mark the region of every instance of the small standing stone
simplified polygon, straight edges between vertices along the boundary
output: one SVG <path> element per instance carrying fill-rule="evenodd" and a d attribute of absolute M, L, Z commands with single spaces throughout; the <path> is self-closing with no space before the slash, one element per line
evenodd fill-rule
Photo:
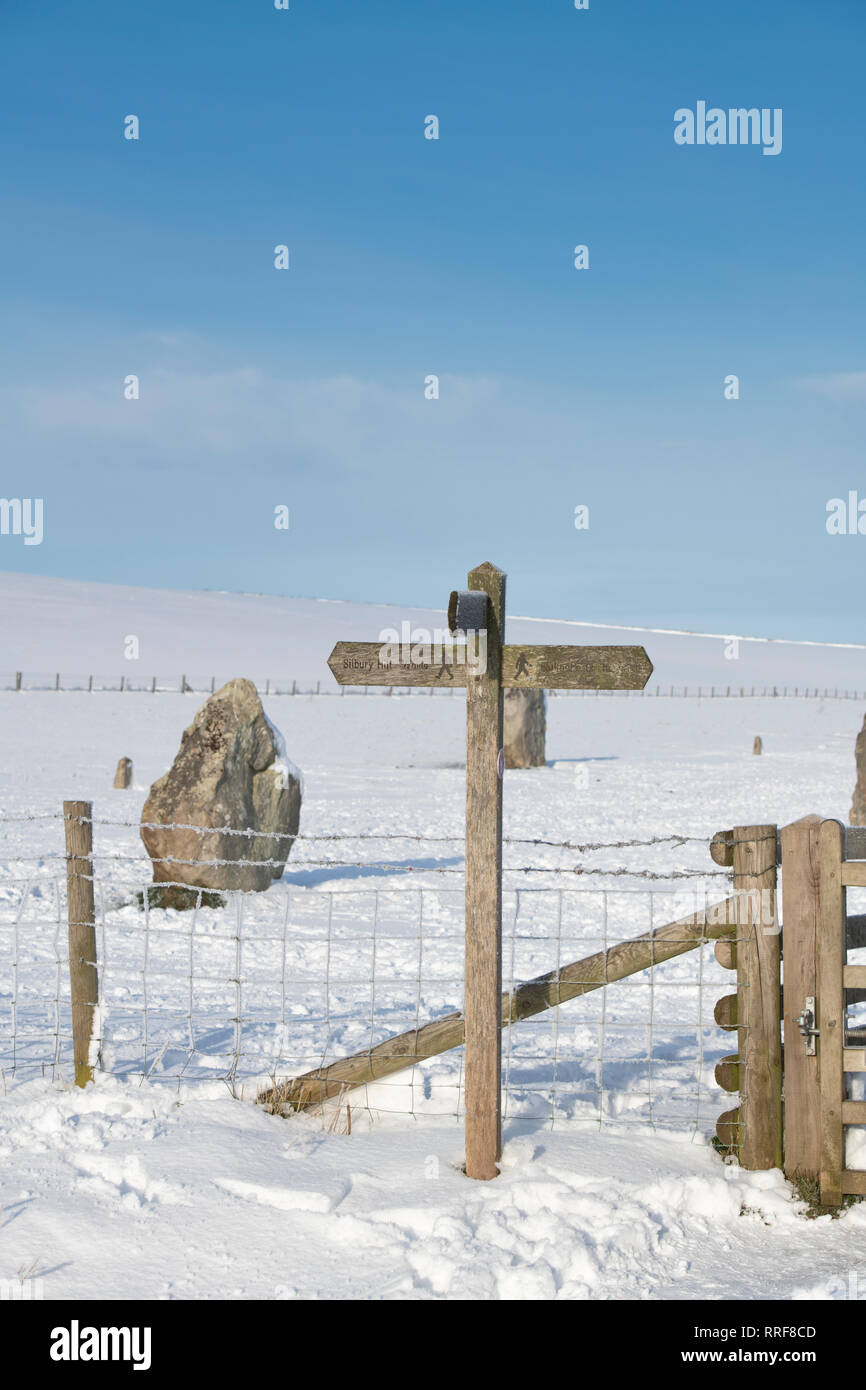
<path fill-rule="evenodd" d="M 855 757 L 857 778 L 848 822 L 853 825 L 866 825 L 866 716 L 855 743 Z"/>
<path fill-rule="evenodd" d="M 758 755 L 762 754 L 763 748 L 762 740 L 761 736 L 755 736 L 753 746 L 753 754 Z"/>
<path fill-rule="evenodd" d="M 113 784 L 114 789 L 127 789 L 132 785 L 133 775 L 133 764 L 131 759 L 123 757 L 118 762 Z"/>
<path fill-rule="evenodd" d="M 504 692 L 504 737 L 505 767 L 509 769 L 528 768 L 546 765 L 546 717 L 545 692 L 541 689 L 506 688 Z"/>

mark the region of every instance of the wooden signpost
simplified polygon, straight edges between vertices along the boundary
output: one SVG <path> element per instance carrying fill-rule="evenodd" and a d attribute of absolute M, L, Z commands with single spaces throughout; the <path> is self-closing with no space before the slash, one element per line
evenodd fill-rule
<path fill-rule="evenodd" d="M 505 645 L 505 573 L 487 562 L 468 574 L 468 590 L 450 594 L 448 630 L 444 641 L 337 643 L 327 663 L 340 685 L 465 687 L 467 692 L 465 970 L 465 1032 L 466 1172 L 471 1178 L 490 1179 L 497 1175 L 501 1148 L 501 948 L 503 716 L 503 687 L 583 689 L 643 689 L 654 669 L 642 646 L 606 647 Z"/>

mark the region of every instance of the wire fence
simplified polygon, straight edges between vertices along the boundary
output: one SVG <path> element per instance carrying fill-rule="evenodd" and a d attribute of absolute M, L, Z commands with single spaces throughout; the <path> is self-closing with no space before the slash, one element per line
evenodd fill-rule
<path fill-rule="evenodd" d="M 22 692 L 53 691 L 60 693 L 133 693 L 206 695 L 213 693 L 229 680 L 231 676 L 141 676 L 133 674 L 110 676 L 14 672 L 0 675 L 0 691 Z M 549 690 L 547 695 L 554 698 L 704 698 L 782 698 L 866 701 L 866 692 L 808 686 L 671 686 L 657 684 L 640 690 Z M 399 698 L 452 698 L 466 695 L 463 687 L 361 686 L 335 686 L 330 679 L 305 684 L 288 677 L 250 678 L 259 694 L 267 697 L 286 696 L 326 697 L 369 696 Z"/>
<path fill-rule="evenodd" d="M 93 861 L 99 992 L 94 1030 L 94 1060 L 102 1073 L 179 1088 L 216 1081 L 247 1097 L 284 1078 L 297 1077 L 462 1009 L 464 947 L 462 853 L 446 863 L 417 852 L 458 838 L 375 833 L 299 838 L 299 872 L 315 864 L 325 876 L 316 887 L 280 879 L 264 893 L 228 892 L 210 907 L 200 896 L 190 912 L 160 907 L 149 860 L 128 840 L 133 823 L 94 819 L 100 840 Z M 700 948 L 602 988 L 560 1005 L 506 1028 L 503 1040 L 504 1117 L 536 1124 L 629 1122 L 708 1132 L 728 1098 L 714 1084 L 713 1065 L 730 1046 L 713 1019 L 713 1004 L 733 983 L 712 952 Z M 728 879 L 728 873 L 682 868 L 679 862 L 644 870 L 590 864 L 535 867 L 513 861 L 531 845 L 590 855 L 641 846 L 658 855 L 707 842 L 696 837 L 671 835 L 611 843 L 508 839 L 503 910 L 504 990 L 609 952 L 615 944 L 700 910 L 725 894 L 711 883 L 675 887 L 675 878 Z M 4 1087 L 40 1077 L 70 1081 L 73 1067 L 64 853 L 60 825 L 54 846 L 0 863 L 0 1066 Z M 463 1118 L 463 1048 L 457 1048 L 346 1093 L 352 1115 Z M 668 881 L 666 886 L 551 886 L 544 873 L 605 875 Z M 403 841 L 387 860 L 345 856 L 345 842 Z M 335 886 L 337 870 L 396 874 L 400 886 L 369 886 L 360 873 Z M 61 816 L 31 816 L 41 836 Z"/>

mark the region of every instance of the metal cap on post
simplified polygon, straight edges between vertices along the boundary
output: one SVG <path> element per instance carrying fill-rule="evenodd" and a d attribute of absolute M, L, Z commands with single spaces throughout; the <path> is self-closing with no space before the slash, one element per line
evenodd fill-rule
<path fill-rule="evenodd" d="M 466 591 L 452 591 L 449 598 L 448 611 L 448 628 L 452 635 L 469 631 L 476 632 L 488 629 L 490 610 L 490 599 L 487 593 L 481 590 L 468 590 Z"/>

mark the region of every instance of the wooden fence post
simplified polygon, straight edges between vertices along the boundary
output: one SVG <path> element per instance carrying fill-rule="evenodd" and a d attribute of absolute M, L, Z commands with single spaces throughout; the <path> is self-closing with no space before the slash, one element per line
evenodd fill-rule
<path fill-rule="evenodd" d="M 487 1180 L 497 1176 L 501 1145 L 501 1025 L 502 780 L 503 712 L 501 670 L 506 576 L 501 570 L 487 563 L 468 573 L 468 590 L 483 590 L 489 599 L 486 641 L 486 668 L 467 677 L 465 949 L 465 1020 L 466 1174 L 472 1178 Z"/>
<path fill-rule="evenodd" d="M 742 1137 L 742 1124 L 739 1106 L 720 1113 L 716 1126 L 716 1137 L 726 1150 L 739 1153 Z M 718 998 L 714 1010 L 714 1018 L 719 1027 L 726 1031 L 737 1031 L 739 994 L 735 992 Z M 716 832 L 710 843 L 710 857 L 719 865 L 728 868 L 733 866 L 733 830 Z M 737 970 L 737 950 L 736 927 L 732 923 L 729 934 L 717 939 L 714 948 L 717 961 L 724 969 Z M 740 1091 L 739 1054 L 722 1057 L 716 1068 L 716 1081 L 724 1089 Z M 730 899 L 726 902 L 733 907 L 733 923 L 736 922 L 736 899 Z M 732 911 L 729 905 L 727 915 Z"/>
<path fill-rule="evenodd" d="M 765 1169 L 782 1166 L 782 1066 L 780 1000 L 780 936 L 776 899 L 777 877 L 777 827 L 773 825 L 735 826 L 733 834 L 734 887 L 738 905 L 737 922 L 737 1013 L 739 1068 L 743 1088 L 740 1095 L 741 1144 L 738 1156 L 742 1168 Z"/>
<path fill-rule="evenodd" d="M 817 938 L 819 918 L 820 850 L 821 817 L 812 814 L 782 828 L 781 839 L 784 964 L 783 1007 L 785 1047 L 784 1052 L 784 1172 L 789 1179 L 801 1177 L 817 1179 L 820 1172 L 820 1092 L 817 1049 L 807 1050 L 806 1041 L 800 1034 L 797 1020 L 817 994 Z"/>
<path fill-rule="evenodd" d="M 98 997 L 92 849 L 92 804 L 84 801 L 65 801 L 63 805 L 67 860 L 67 891 L 71 1004 L 74 1056 L 75 1084 L 82 1087 L 93 1080 L 93 1062 L 91 1050 Z"/>
<path fill-rule="evenodd" d="M 819 1056 L 819 1078 L 821 1094 L 820 1126 L 821 1131 L 820 1192 L 822 1204 L 840 1206 L 842 1199 L 842 1173 L 845 1167 L 844 1134 L 842 1111 L 845 1088 L 844 1060 L 845 1024 L 845 996 L 843 986 L 843 968 L 846 957 L 846 896 L 842 881 L 842 864 L 845 854 L 843 825 L 836 820 L 824 820 L 820 828 L 821 863 L 819 928 L 817 945 Z"/>

